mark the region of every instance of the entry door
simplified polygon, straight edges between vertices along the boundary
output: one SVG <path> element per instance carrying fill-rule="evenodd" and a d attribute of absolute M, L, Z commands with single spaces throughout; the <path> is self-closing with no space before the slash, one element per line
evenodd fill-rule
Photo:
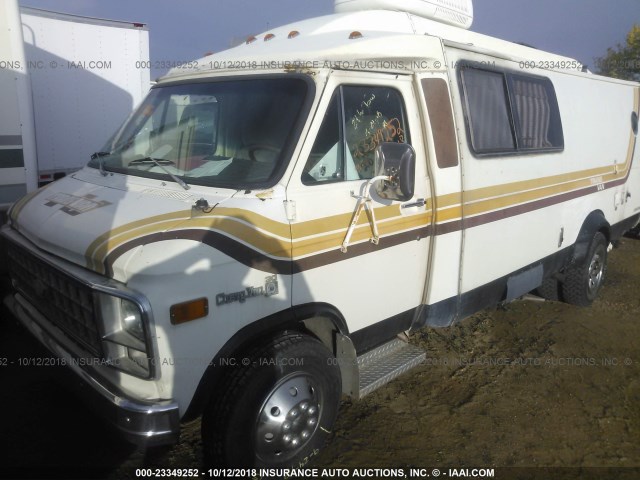
<path fill-rule="evenodd" d="M 370 332 L 368 343 L 374 342 L 376 336 L 405 330 L 410 326 L 414 309 L 420 305 L 424 290 L 429 249 L 431 216 L 425 152 L 411 78 L 382 75 L 363 75 L 356 78 L 342 72 L 330 76 L 308 137 L 289 184 L 287 198 L 296 211 L 291 224 L 294 265 L 293 288 L 293 305 L 324 303 L 336 308 L 345 318 L 350 332 Z M 374 218 L 362 212 L 348 244 L 344 245 L 347 232 L 367 180 L 373 177 L 375 149 L 382 142 L 410 143 L 416 151 L 416 176 L 414 197 L 406 202 L 383 200 L 372 190 Z M 378 244 L 374 239 L 374 221 L 380 236 Z"/>

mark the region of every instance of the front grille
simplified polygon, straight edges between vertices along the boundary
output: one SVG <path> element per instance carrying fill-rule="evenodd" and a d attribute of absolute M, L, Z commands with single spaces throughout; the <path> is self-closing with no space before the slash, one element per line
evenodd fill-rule
<path fill-rule="evenodd" d="M 16 290 L 29 300 L 34 307 L 47 319 L 62 330 L 65 334 L 80 346 L 97 357 L 102 357 L 102 347 L 101 336 L 96 324 L 94 312 L 94 298 L 93 291 L 87 286 L 47 263 L 20 247 L 11 242 L 7 242 L 9 272 Z"/>

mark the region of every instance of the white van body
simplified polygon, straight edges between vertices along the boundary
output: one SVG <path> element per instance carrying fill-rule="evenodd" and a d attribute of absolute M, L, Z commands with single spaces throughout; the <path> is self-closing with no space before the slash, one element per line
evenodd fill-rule
<path fill-rule="evenodd" d="M 447 326 L 482 308 L 519 297 L 537 288 L 540 294 L 582 305 L 592 302 L 605 275 L 607 247 L 640 219 L 640 172 L 637 133 L 640 85 L 585 73 L 578 62 L 401 11 L 356 9 L 271 30 L 233 49 L 206 57 L 161 79 L 129 123 L 116 136 L 110 152 L 74 174 L 18 201 L 10 212 L 10 225 L 1 232 L 9 249 L 16 293 L 5 301 L 32 333 L 94 386 L 106 412 L 118 411 L 118 426 L 136 442 L 154 444 L 175 440 L 179 422 L 203 413 L 204 448 L 218 461 L 232 465 L 302 465 L 314 454 L 333 424 L 340 392 L 359 398 L 420 362 L 424 354 L 396 337 L 426 325 Z M 60 320 L 59 309 L 75 312 L 70 320 Z"/>
<path fill-rule="evenodd" d="M 19 77 L 19 81 L 1 85 L 5 101 L 17 104 L 2 111 L 11 113 L 3 117 L 3 121 L 22 126 L 21 144 L 0 146 L 23 151 L 23 160 L 10 162 L 12 171 L 4 170 L 0 183 L 5 193 L 0 196 L 0 209 L 5 209 L 18 198 L 42 185 L 82 168 L 91 154 L 105 143 L 104 132 L 116 130 L 126 117 L 143 99 L 150 87 L 149 41 L 147 27 L 140 23 L 109 20 L 73 15 L 26 7 L 18 8 L 18 0 L 6 0 L 1 7 L 7 12 L 0 19 L 3 35 L 11 34 L 11 41 L 2 41 L 3 60 L 8 68 L 2 67 L 3 78 L 11 74 Z M 0 133 L 8 139 L 15 135 L 8 126 L 2 125 Z"/>

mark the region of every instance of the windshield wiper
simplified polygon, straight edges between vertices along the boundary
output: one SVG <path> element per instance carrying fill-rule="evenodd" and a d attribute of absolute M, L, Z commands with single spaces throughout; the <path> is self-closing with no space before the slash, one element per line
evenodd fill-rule
<path fill-rule="evenodd" d="M 139 164 L 152 163 L 159 167 L 177 183 L 186 190 L 190 190 L 190 186 L 183 180 L 175 175 L 165 168 L 162 163 L 166 165 L 175 165 L 174 161 L 163 159 L 157 159 L 150 157 L 144 157 L 146 158 L 137 159 L 132 161 L 128 164 L 129 166 Z"/>
<path fill-rule="evenodd" d="M 104 162 L 103 157 L 105 157 L 111 155 L 111 152 L 109 152 L 99 151 L 92 154 L 90 158 L 93 160 L 97 159 L 98 160 L 99 168 L 100 173 L 104 176 L 108 176 L 107 172 L 104 167 Z"/>

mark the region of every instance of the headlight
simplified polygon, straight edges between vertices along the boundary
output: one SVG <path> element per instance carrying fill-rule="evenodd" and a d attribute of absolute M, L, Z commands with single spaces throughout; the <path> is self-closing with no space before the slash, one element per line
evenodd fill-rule
<path fill-rule="evenodd" d="M 120 312 L 122 325 L 125 331 L 126 331 L 144 343 L 144 332 L 141 313 L 138 307 L 130 301 L 121 298 Z"/>
<path fill-rule="evenodd" d="M 104 359 L 114 367 L 128 373 L 138 376 L 147 378 L 151 375 L 150 366 L 150 348 L 147 341 L 145 316 L 140 306 L 131 300 L 100 293 L 99 302 L 100 317 L 103 327 L 103 351 Z"/>

